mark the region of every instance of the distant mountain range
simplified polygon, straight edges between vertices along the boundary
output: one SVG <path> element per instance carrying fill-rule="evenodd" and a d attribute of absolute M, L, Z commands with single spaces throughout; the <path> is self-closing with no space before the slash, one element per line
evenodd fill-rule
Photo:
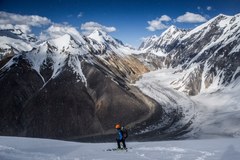
<path fill-rule="evenodd" d="M 189 70 L 189 72 L 177 82 L 174 82 L 177 89 L 185 92 L 190 95 L 194 95 L 205 91 L 212 92 L 217 90 L 223 86 L 229 85 L 231 83 L 240 75 L 240 34 L 240 14 L 233 16 L 228 16 L 221 14 L 194 29 L 188 31 L 176 28 L 174 25 L 169 28 L 158 37 L 154 36 L 147 39 L 142 43 L 139 49 L 142 53 L 141 61 L 153 69 L 167 67 L 179 68 L 179 71 L 184 70 Z M 156 56 L 160 57 L 161 61 L 156 61 Z"/>
<path fill-rule="evenodd" d="M 160 68 L 177 68 L 179 72 L 187 70 L 187 74 L 177 81 L 173 82 L 175 88 L 190 95 L 195 95 L 201 92 L 212 92 L 231 83 L 240 76 L 240 14 L 233 16 L 220 15 L 191 30 L 184 30 L 171 26 L 159 36 L 150 37 L 143 42 L 138 50 L 131 48 L 101 30 L 96 30 L 88 36 L 84 36 L 77 32 L 64 33 L 56 37 L 49 37 L 46 41 L 41 41 L 36 37 L 24 33 L 20 30 L 0 30 L 0 99 L 1 103 L 0 112 L 0 135 L 11 135 L 71 139 L 89 136 L 105 135 L 114 133 L 113 127 L 115 123 L 122 122 L 135 132 L 157 120 L 166 114 L 155 100 L 143 94 L 133 83 L 140 78 L 142 74 Z M 173 114 L 179 119 L 183 115 Z M 181 129 L 175 134 L 180 135 Z M 168 135 L 174 138 L 174 134 Z"/>

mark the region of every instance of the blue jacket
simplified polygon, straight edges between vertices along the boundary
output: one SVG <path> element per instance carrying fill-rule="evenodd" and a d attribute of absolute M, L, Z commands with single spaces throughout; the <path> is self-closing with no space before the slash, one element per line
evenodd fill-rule
<path fill-rule="evenodd" d="M 117 129 L 117 140 L 122 140 L 123 139 L 123 135 L 121 129 Z"/>

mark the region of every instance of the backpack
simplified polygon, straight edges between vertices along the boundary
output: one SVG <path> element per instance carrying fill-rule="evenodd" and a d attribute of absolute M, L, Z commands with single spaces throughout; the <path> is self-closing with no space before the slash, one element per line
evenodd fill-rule
<path fill-rule="evenodd" d="M 124 127 L 121 128 L 121 129 L 124 140 L 125 139 L 128 137 L 128 132 L 126 128 Z"/>

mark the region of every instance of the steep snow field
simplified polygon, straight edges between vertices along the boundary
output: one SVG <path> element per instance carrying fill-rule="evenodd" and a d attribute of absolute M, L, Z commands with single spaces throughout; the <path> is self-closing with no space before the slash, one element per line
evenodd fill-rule
<path fill-rule="evenodd" d="M 239 106 L 240 98 L 240 78 L 238 78 L 238 79 L 228 86 L 224 88 L 220 87 L 218 91 L 211 93 L 203 93 L 193 97 L 192 98 L 198 105 L 199 112 L 196 120 L 200 124 L 198 124 L 201 132 L 200 136 L 205 138 L 206 137 L 225 136 L 240 137 L 240 124 L 239 126 L 240 118 L 240 104 Z"/>
<path fill-rule="evenodd" d="M 129 159 L 136 160 L 134 159 L 145 160 L 143 159 L 152 160 L 236 160 L 240 159 L 240 139 L 236 138 L 226 139 L 202 140 L 195 140 L 173 141 L 151 142 L 131 142 L 126 144 L 130 148 L 128 152 L 124 151 L 106 151 L 106 149 L 116 147 L 116 143 L 98 143 L 94 144 L 90 143 L 79 143 L 62 141 L 45 139 L 22 138 L 12 137 L 0 137 L 0 159 L 3 160 L 125 160 Z"/>
<path fill-rule="evenodd" d="M 150 72 L 143 75 L 143 76 L 136 84 L 144 93 L 153 98 L 161 104 L 164 108 L 167 111 L 177 107 L 182 108 L 182 110 L 185 115 L 185 120 L 188 120 L 193 117 L 191 127 L 192 131 L 188 133 L 187 137 L 202 138 L 225 137 L 240 137 L 240 127 L 239 123 L 240 119 L 240 108 L 239 104 L 240 100 L 240 78 L 236 80 L 230 85 L 226 87 L 220 86 L 214 86 L 215 92 L 203 92 L 196 96 L 191 97 L 187 96 L 183 93 L 174 89 L 176 86 L 171 82 L 176 81 L 184 75 L 188 71 L 176 72 L 176 69 L 163 69 L 151 72 Z"/>

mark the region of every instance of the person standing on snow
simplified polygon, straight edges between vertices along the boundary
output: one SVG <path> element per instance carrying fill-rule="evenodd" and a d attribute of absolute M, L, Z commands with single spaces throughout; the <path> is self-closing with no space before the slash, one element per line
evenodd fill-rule
<path fill-rule="evenodd" d="M 122 149 L 120 145 L 121 142 L 123 145 L 123 149 L 126 149 L 125 139 L 126 137 L 122 130 L 121 129 L 121 125 L 120 124 L 116 124 L 115 127 L 117 131 L 117 135 L 116 142 L 117 140 L 118 149 Z"/>

